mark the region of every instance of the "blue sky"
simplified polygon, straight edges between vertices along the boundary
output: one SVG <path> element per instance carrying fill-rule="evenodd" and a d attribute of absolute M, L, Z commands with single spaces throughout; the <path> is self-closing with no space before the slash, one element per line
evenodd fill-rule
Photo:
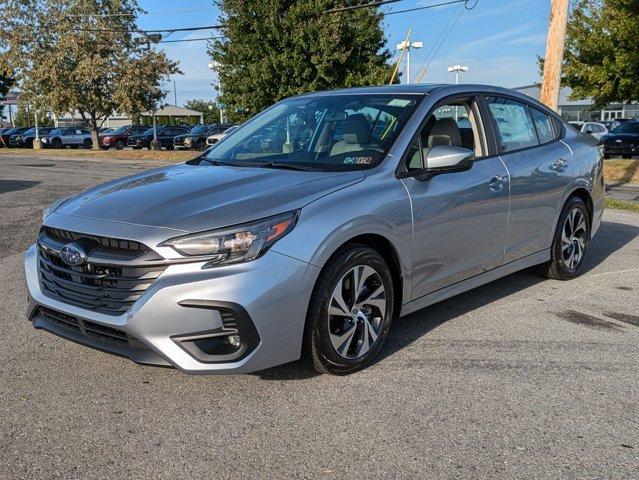
<path fill-rule="evenodd" d="M 409 27 L 413 27 L 412 41 L 423 41 L 424 47 L 411 53 L 411 72 L 415 75 L 447 23 L 457 17 L 456 23 L 433 58 L 422 82 L 454 83 L 454 76 L 446 71 L 446 67 L 455 64 L 469 65 L 469 71 L 461 75 L 460 81 L 467 83 L 482 83 L 513 87 L 529 84 L 539 79 L 536 57 L 544 54 L 550 0 L 479 0 L 475 9 L 466 12 L 461 5 L 443 6 L 419 11 L 385 16 L 384 25 L 388 40 L 388 48 L 393 50 L 404 39 Z M 211 84 L 215 82 L 215 76 L 208 68 L 209 59 L 206 53 L 206 42 L 186 42 L 160 45 L 172 59 L 179 60 L 184 75 L 175 75 L 178 105 L 190 99 L 212 99 L 217 95 Z M 201 26 L 215 23 L 219 13 L 210 0 L 140 0 L 140 6 L 150 13 L 139 18 L 139 26 L 144 29 Z M 405 0 L 386 7 L 384 11 L 389 12 L 437 3 L 443 0 Z M 175 32 L 166 39 L 198 38 L 209 35 L 210 31 L 187 33 Z M 166 85 L 171 91 L 166 100 L 173 104 L 172 85 Z"/>

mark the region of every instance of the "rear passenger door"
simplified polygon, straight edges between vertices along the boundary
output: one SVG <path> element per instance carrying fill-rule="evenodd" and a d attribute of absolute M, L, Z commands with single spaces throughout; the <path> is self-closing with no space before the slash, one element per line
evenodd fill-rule
<path fill-rule="evenodd" d="M 509 172 L 510 178 L 510 209 L 508 233 L 506 239 L 504 264 L 547 249 L 551 246 L 556 220 L 564 193 L 571 180 L 569 173 L 572 157 L 570 149 L 561 141 L 562 129 L 560 123 L 548 113 L 519 99 L 498 95 L 485 97 L 493 121 L 496 140 L 500 155 Z"/>

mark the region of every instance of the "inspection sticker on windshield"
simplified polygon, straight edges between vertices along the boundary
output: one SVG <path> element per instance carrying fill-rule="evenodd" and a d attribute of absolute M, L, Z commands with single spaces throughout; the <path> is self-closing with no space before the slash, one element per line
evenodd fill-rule
<path fill-rule="evenodd" d="M 355 157 L 348 157 L 344 158 L 343 163 L 344 164 L 366 165 L 373 163 L 373 157 L 369 156 L 357 156 Z"/>

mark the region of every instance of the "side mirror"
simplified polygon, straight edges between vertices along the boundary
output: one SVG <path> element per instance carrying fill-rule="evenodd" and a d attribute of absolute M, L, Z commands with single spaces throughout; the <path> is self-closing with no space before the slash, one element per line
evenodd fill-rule
<path fill-rule="evenodd" d="M 415 176 L 416 179 L 422 181 L 427 180 L 438 174 L 454 172 L 466 170 L 470 168 L 475 157 L 474 152 L 469 149 L 446 145 L 438 145 L 431 148 L 426 158 L 426 167 L 422 172 Z"/>
<path fill-rule="evenodd" d="M 469 149 L 446 145 L 438 145 L 431 148 L 426 159 L 426 170 L 434 172 L 455 171 L 462 170 L 468 167 L 474 158 L 474 152 Z"/>

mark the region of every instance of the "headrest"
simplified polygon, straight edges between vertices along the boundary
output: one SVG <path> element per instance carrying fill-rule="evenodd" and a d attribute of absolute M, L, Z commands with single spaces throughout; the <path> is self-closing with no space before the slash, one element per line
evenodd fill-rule
<path fill-rule="evenodd" d="M 371 140 L 371 131 L 367 120 L 363 114 L 356 114 L 347 117 L 344 126 L 344 130 L 343 141 L 348 144 L 368 144 Z"/>
<path fill-rule="evenodd" d="M 447 145 L 459 147 L 462 147 L 461 135 L 458 127 L 455 121 L 451 118 L 444 118 L 437 120 L 430 131 L 428 139 L 428 146 L 431 148 L 437 145 Z"/>

